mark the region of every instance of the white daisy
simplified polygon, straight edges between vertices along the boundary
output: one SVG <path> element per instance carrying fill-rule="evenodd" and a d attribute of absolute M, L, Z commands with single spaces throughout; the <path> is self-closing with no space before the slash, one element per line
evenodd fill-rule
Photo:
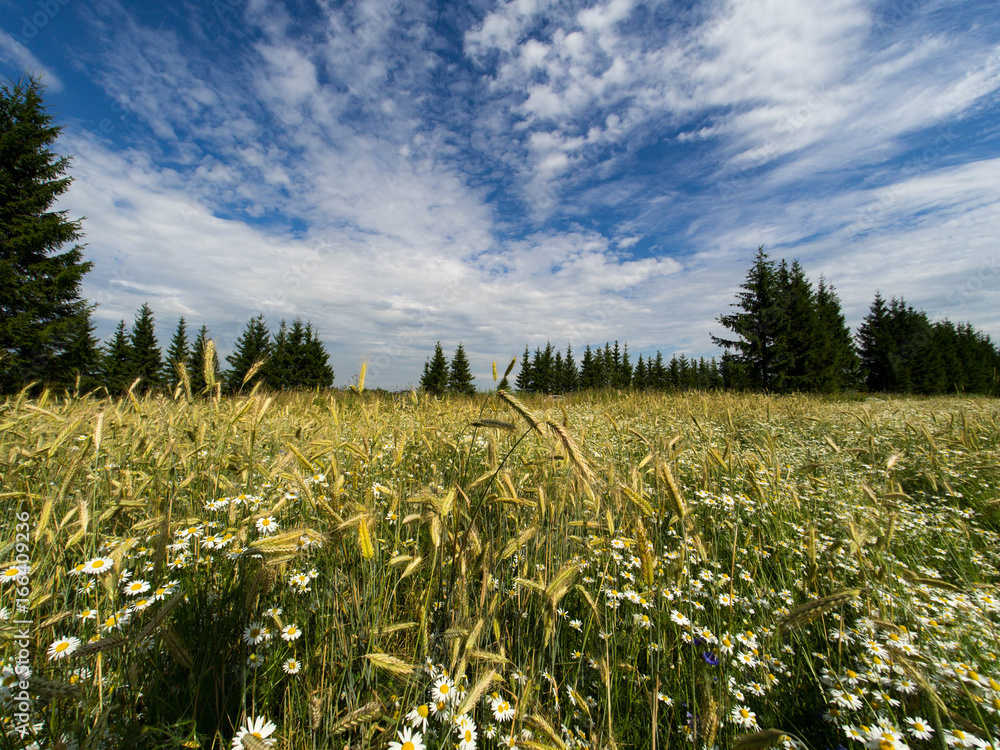
<path fill-rule="evenodd" d="M 60 638 L 56 639 L 49 647 L 47 653 L 50 660 L 57 660 L 62 659 L 70 655 L 81 645 L 81 640 L 71 635 L 70 637 Z"/>
<path fill-rule="evenodd" d="M 255 718 L 248 718 L 247 722 L 243 725 L 234 737 L 232 743 L 233 750 L 243 750 L 242 738 L 248 735 L 263 741 L 265 745 L 272 746 L 276 743 L 274 739 L 268 739 L 277 727 L 274 724 L 263 717 L 257 717 Z"/>
<path fill-rule="evenodd" d="M 296 624 L 290 624 L 280 629 L 281 637 L 284 641 L 289 642 L 296 640 L 301 637 L 302 632 Z"/>
<path fill-rule="evenodd" d="M 393 741 L 389 743 L 389 750 L 425 750 L 425 746 L 423 742 L 422 734 L 418 732 L 414 732 L 408 727 L 404 727 L 402 730 L 397 732 L 397 741 Z"/>

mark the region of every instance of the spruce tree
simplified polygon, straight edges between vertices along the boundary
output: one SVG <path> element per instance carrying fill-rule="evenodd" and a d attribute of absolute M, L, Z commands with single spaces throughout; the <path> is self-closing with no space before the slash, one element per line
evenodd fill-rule
<path fill-rule="evenodd" d="M 235 392 L 245 388 L 251 388 L 254 383 L 265 378 L 263 367 L 257 371 L 254 377 L 244 384 L 244 380 L 256 363 L 268 361 L 272 351 L 270 333 L 261 314 L 249 320 L 243 333 L 236 339 L 234 352 L 225 358 L 231 367 L 226 375 L 228 389 Z"/>
<path fill-rule="evenodd" d="M 296 355 L 290 340 L 290 334 L 285 320 L 281 320 L 278 331 L 272 343 L 270 355 L 263 370 L 265 380 L 269 388 L 279 391 L 286 390 L 294 387 L 296 363 L 295 361 Z"/>
<path fill-rule="evenodd" d="M 667 386 L 667 381 L 668 375 L 666 367 L 664 363 L 662 353 L 657 349 L 655 360 L 650 368 L 647 361 L 648 375 L 652 381 L 652 387 L 658 390 L 665 390 Z"/>
<path fill-rule="evenodd" d="M 635 366 L 632 379 L 632 386 L 638 390 L 645 390 L 648 386 L 647 368 L 643 356 L 640 355 Z"/>
<path fill-rule="evenodd" d="M 437 341 L 433 357 L 425 366 L 423 376 L 420 383 L 421 389 L 434 396 L 443 396 L 447 389 L 449 378 L 449 369 L 448 362 L 440 342 Z"/>
<path fill-rule="evenodd" d="M 741 365 L 750 387 L 771 391 L 776 385 L 780 352 L 779 336 L 780 332 L 781 310 L 777 296 L 777 283 L 775 267 L 761 245 L 738 295 L 738 302 L 732 304 L 738 311 L 725 315 L 720 315 L 718 321 L 736 335 L 736 339 L 727 339 L 711 335 L 713 342 L 730 353 L 732 362 Z"/>
<path fill-rule="evenodd" d="M 179 382 L 179 375 L 177 369 L 177 364 L 182 363 L 187 367 L 190 354 L 190 349 L 187 337 L 186 323 L 183 315 L 179 320 L 175 333 L 168 348 L 163 371 L 163 378 L 171 392 L 176 388 Z"/>
<path fill-rule="evenodd" d="M 466 395 L 473 395 L 476 391 L 469 363 L 462 343 L 460 343 L 457 348 L 451 362 L 448 383 L 448 390 L 454 393 Z"/>
<path fill-rule="evenodd" d="M 57 386 L 71 386 L 77 374 L 93 370 L 96 352 L 89 323 L 89 308 L 80 295 L 80 284 L 92 264 L 83 260 L 82 247 L 73 243 L 69 250 L 59 251 L 80 238 L 81 220 L 69 221 L 66 211 L 49 211 L 56 199 L 68 189 L 72 179 L 65 176 L 70 158 L 56 156 L 49 148 L 61 131 L 47 112 L 42 99 L 43 86 L 32 77 L 19 82 L 0 85 L 0 392 L 11 392 L 34 380 Z"/>
<path fill-rule="evenodd" d="M 324 389 L 332 387 L 335 377 L 335 373 L 329 363 L 329 354 L 325 347 L 310 323 L 305 326 L 301 364 L 302 370 L 301 387 L 312 389 Z"/>
<path fill-rule="evenodd" d="M 581 390 L 588 390 L 594 387 L 594 357 L 589 343 L 585 348 L 582 360 L 581 361 L 578 382 L 578 388 Z"/>
<path fill-rule="evenodd" d="M 563 360 L 563 387 L 565 392 L 572 392 L 578 389 L 579 372 L 573 356 L 572 347 L 568 343 L 565 357 Z"/>
<path fill-rule="evenodd" d="M 815 295 L 817 333 L 817 350 L 814 362 L 816 387 L 823 392 L 832 392 L 856 386 L 859 363 L 853 337 L 842 312 L 840 300 L 833 286 L 826 283 L 825 279 L 821 276 Z"/>
<path fill-rule="evenodd" d="M 68 329 L 68 339 L 67 344 L 60 358 L 61 366 L 65 377 L 60 381 L 64 385 L 79 385 L 79 390 L 85 392 L 100 387 L 101 353 L 95 334 L 95 327 L 90 317 L 91 310 L 87 307 L 81 316 L 74 319 Z M 60 380 L 51 378 L 52 384 L 59 384 Z"/>
<path fill-rule="evenodd" d="M 155 335 L 155 320 L 151 310 L 147 304 L 143 304 L 138 312 L 130 333 L 130 364 L 133 378 L 142 378 L 139 387 L 142 391 L 149 391 L 162 385 L 162 357 L 160 348 Z"/>
<path fill-rule="evenodd" d="M 106 345 L 101 357 L 101 366 L 100 379 L 110 395 L 115 396 L 125 393 L 134 381 L 132 366 L 131 348 L 124 319 L 118 325 L 111 341 Z"/>
<path fill-rule="evenodd" d="M 784 391 L 811 391 L 815 389 L 819 338 L 817 314 L 814 292 L 797 259 L 789 268 L 783 260 L 777 277 L 780 322 L 779 333 L 776 343 L 776 360 L 774 389 Z"/>
<path fill-rule="evenodd" d="M 861 375 L 868 390 L 872 392 L 887 392 L 893 390 L 895 382 L 891 360 L 894 344 L 891 334 L 891 327 L 888 308 L 880 293 L 876 292 L 873 302 L 857 333 L 857 343 L 860 360 Z"/>
<path fill-rule="evenodd" d="M 536 390 L 534 374 L 528 346 L 526 345 L 521 362 L 520 369 L 515 381 L 516 389 L 523 392 L 531 392 Z"/>
<path fill-rule="evenodd" d="M 618 387 L 623 388 L 627 388 L 631 386 L 633 371 L 629 356 L 628 346 L 626 342 L 623 347 L 620 365 L 618 369 L 617 382 Z"/>

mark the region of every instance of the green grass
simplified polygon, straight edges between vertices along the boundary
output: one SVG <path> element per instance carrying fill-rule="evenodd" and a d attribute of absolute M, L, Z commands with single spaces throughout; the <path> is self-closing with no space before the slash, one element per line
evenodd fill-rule
<path fill-rule="evenodd" d="M 941 747 L 960 730 L 987 741 L 999 732 L 1000 670 L 997 663 L 1000 401 L 983 399 L 835 399 L 719 394 L 601 394 L 509 404 L 495 396 L 439 401 L 416 396 L 393 399 L 366 393 L 252 395 L 222 400 L 14 398 L 0 405 L 0 492 L 8 522 L 0 531 L 0 565 L 17 564 L 17 513 L 30 536 L 30 574 L 0 583 L 3 747 L 227 748 L 251 717 L 271 722 L 265 742 L 286 748 L 387 748 L 411 722 L 406 716 L 444 683 L 460 697 L 418 729 L 427 748 L 450 748 L 476 734 L 476 747 L 735 747 L 739 738 L 768 727 L 783 730 L 743 746 L 863 747 L 847 735 L 852 726 L 872 747 Z M 18 738 L 18 619 L 28 619 L 30 737 Z M 111 560 L 104 573 L 75 572 L 100 557 Z M 271 636 L 251 645 L 244 633 L 258 624 Z M 28 613 L 17 613 L 18 588 L 27 582 Z M 54 659 L 48 654 L 60 638 L 79 638 Z M 926 741 L 907 721 L 922 719 L 933 732 Z M 513 718 L 494 719 L 497 703 L 509 703 Z M 280 630 L 291 624 L 300 635 L 285 641 Z"/>

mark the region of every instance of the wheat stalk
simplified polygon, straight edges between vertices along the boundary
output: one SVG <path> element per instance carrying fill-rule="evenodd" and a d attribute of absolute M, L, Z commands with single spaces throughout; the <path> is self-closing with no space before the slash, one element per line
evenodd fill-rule
<path fill-rule="evenodd" d="M 797 606 L 790 611 L 775 624 L 784 636 L 799 628 L 828 611 L 837 607 L 857 597 L 862 593 L 862 589 L 855 588 L 843 589 L 825 597 L 809 601 Z"/>
<path fill-rule="evenodd" d="M 583 480 L 588 484 L 592 484 L 596 481 L 597 477 L 586 461 L 583 458 L 576 444 L 569 435 L 565 427 L 552 421 L 546 422 L 568 455 L 571 462 Z"/>
<path fill-rule="evenodd" d="M 752 734 L 744 735 L 738 738 L 734 746 L 734 750 L 764 750 L 778 745 L 785 741 L 788 737 L 788 733 L 778 729 L 770 728 L 756 732 Z"/>
<path fill-rule="evenodd" d="M 540 435 L 544 435 L 541 423 L 537 417 L 518 399 L 504 390 L 498 390 L 497 395 L 515 410 L 531 427 L 534 431 Z"/>
<path fill-rule="evenodd" d="M 341 734 L 350 731 L 367 722 L 373 721 L 381 716 L 384 710 L 382 703 L 377 697 L 368 703 L 358 708 L 343 715 L 336 722 L 330 732 L 333 735 Z"/>

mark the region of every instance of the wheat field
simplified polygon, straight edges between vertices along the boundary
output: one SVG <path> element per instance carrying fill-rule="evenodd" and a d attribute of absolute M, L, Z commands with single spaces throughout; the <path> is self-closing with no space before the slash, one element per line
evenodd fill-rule
<path fill-rule="evenodd" d="M 131 397 L 116 402 L 84 396 L 15 397 L 0 405 L 0 490 L 6 522 L 0 531 L 0 699 L 3 705 L 0 746 L 10 748 L 459 748 L 898 748 L 997 747 L 1000 682 L 997 629 L 1000 606 L 1000 401 L 985 399 L 833 398 L 720 394 L 591 394 L 558 399 L 494 394 L 440 401 L 417 394 L 393 397 L 357 390 L 319 394 L 249 394 L 233 398 Z"/>

